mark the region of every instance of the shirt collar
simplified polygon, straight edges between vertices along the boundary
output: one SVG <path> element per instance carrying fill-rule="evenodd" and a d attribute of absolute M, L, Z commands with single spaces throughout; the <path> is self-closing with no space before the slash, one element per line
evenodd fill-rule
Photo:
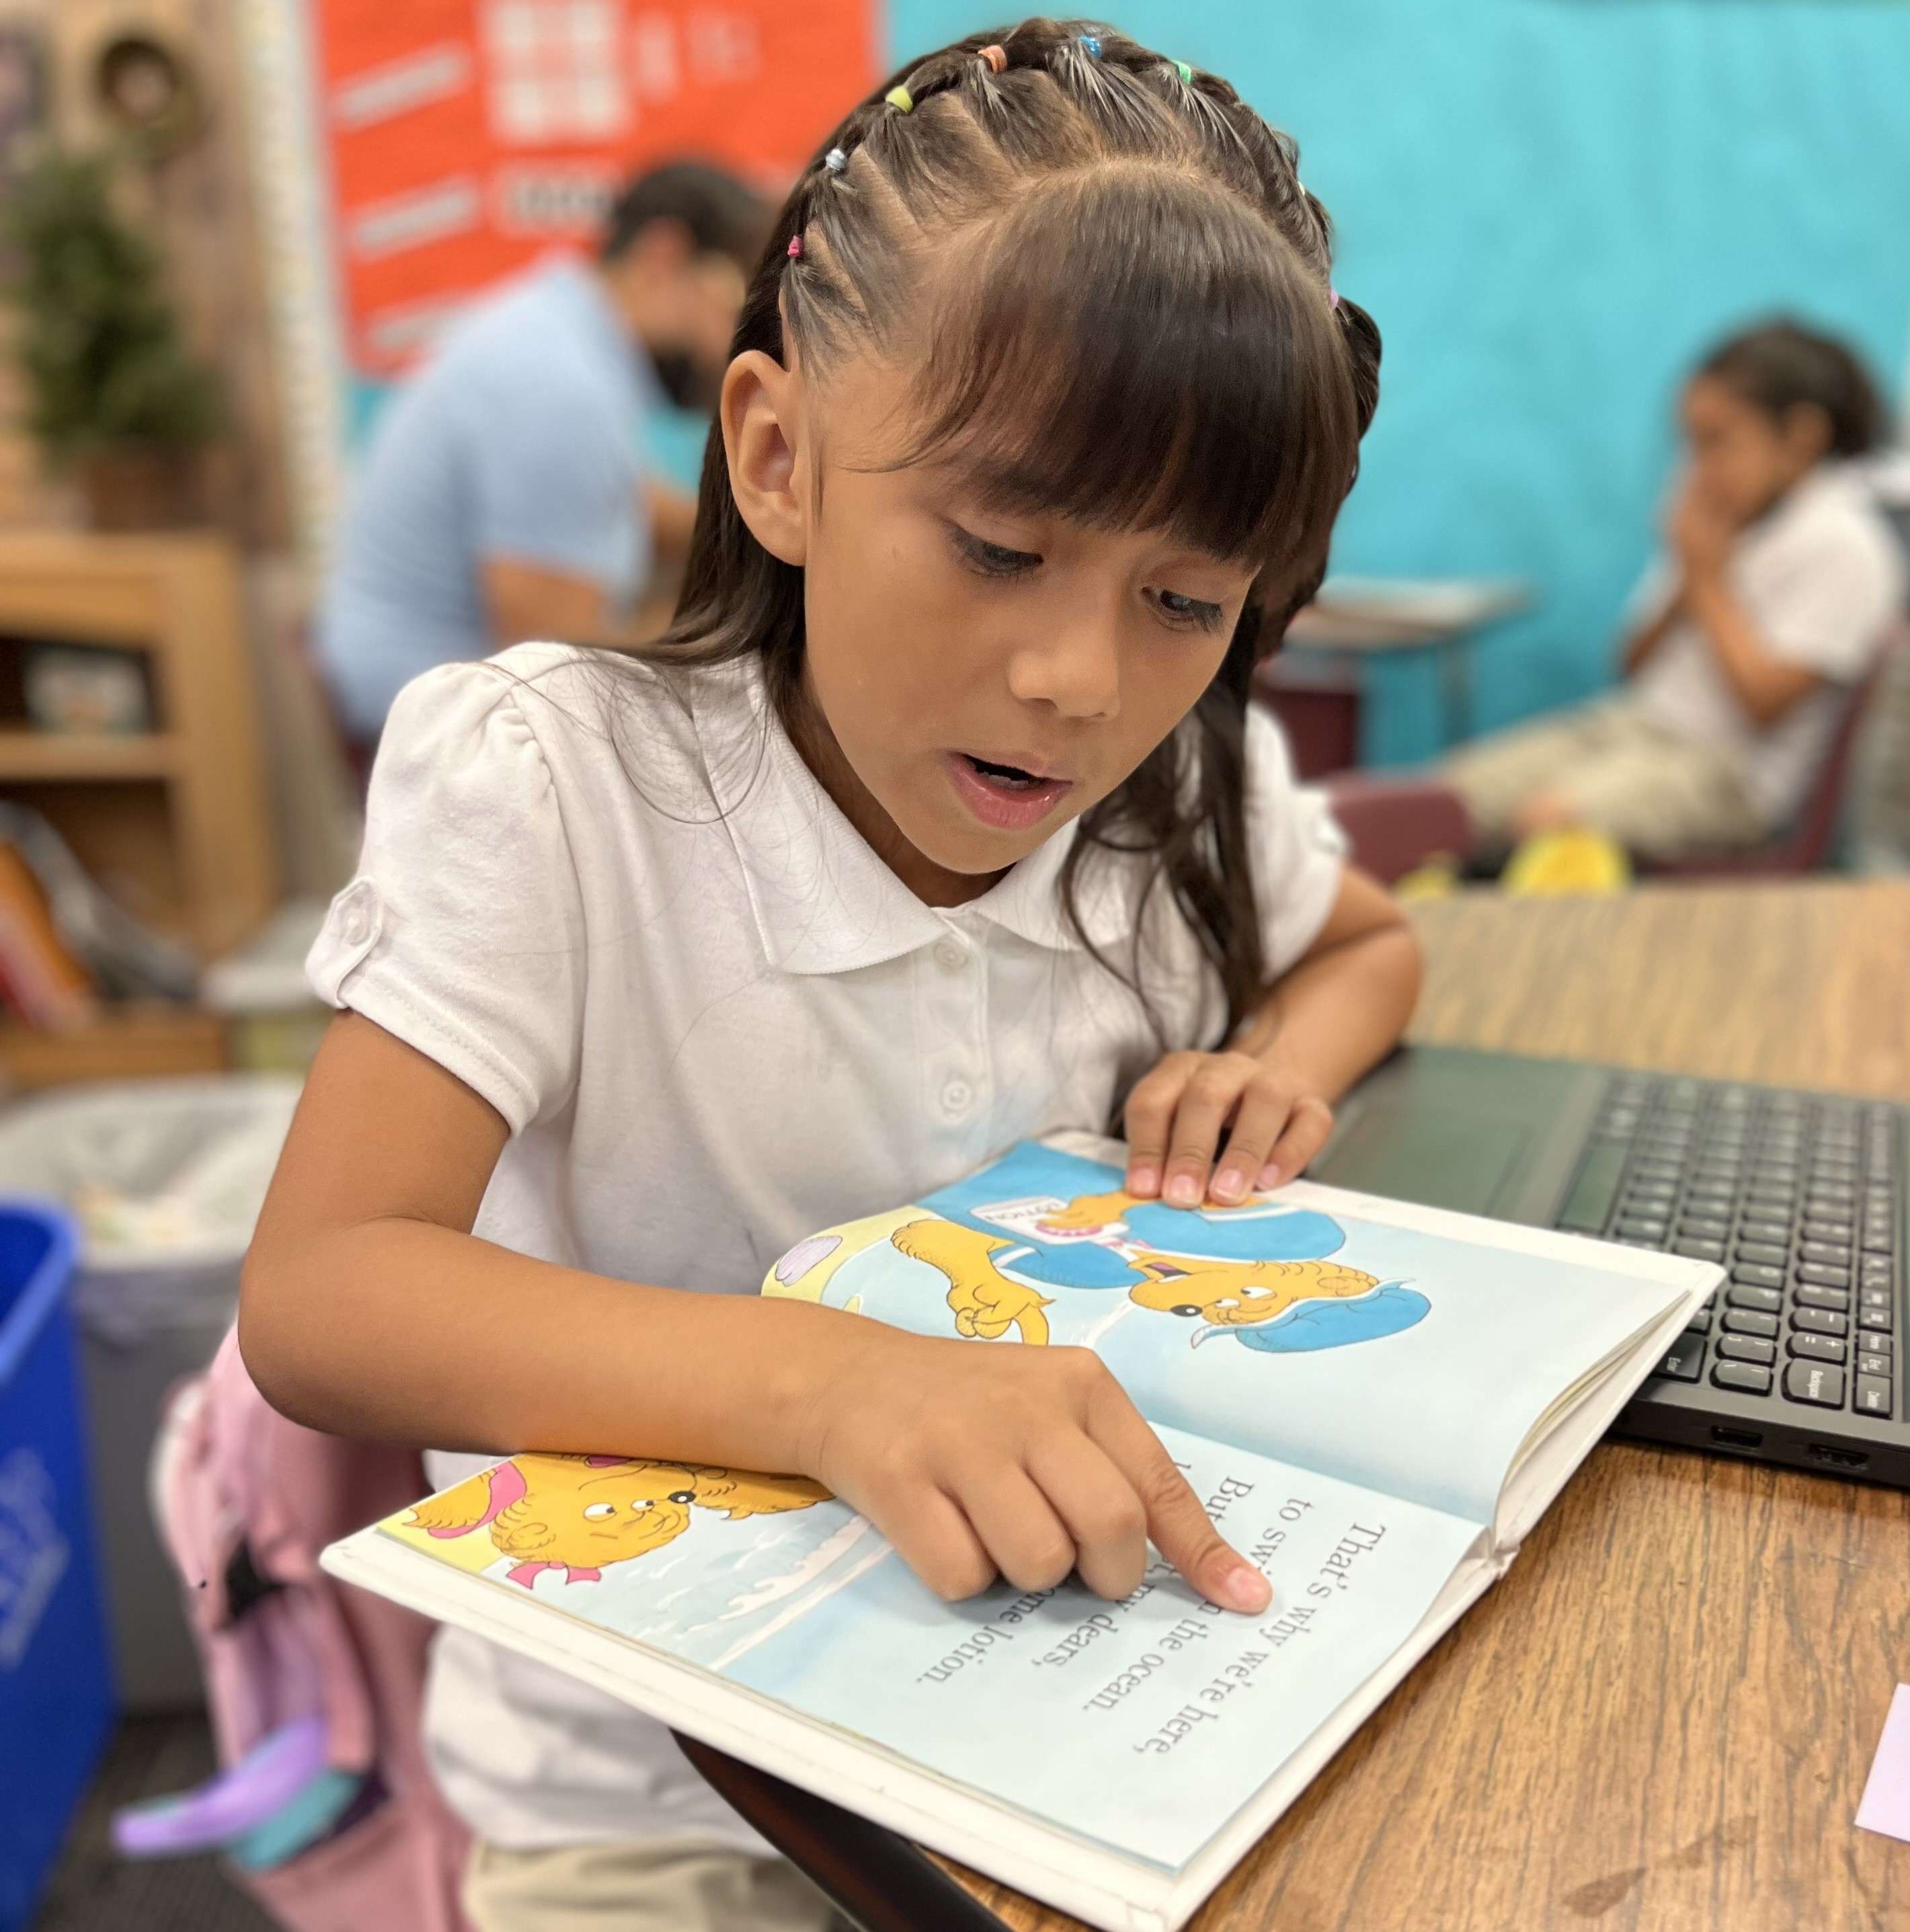
<path fill-rule="evenodd" d="M 1079 932 L 1066 916 L 1059 889 L 1062 870 L 1080 836 L 1079 818 L 1072 820 L 1013 868 L 988 892 L 962 908 L 1035 944 L 1060 950 L 1080 950 L 1083 932 L 1095 950 L 1106 953 L 1130 928 L 1133 920 L 1128 890 L 1131 874 L 1112 854 L 1092 853 L 1081 863 L 1074 882 L 1075 900 L 1082 926 Z"/>
<path fill-rule="evenodd" d="M 947 936 L 950 923 L 984 920 L 1035 945 L 1057 950 L 1079 950 L 1082 940 L 1064 914 L 1058 889 L 1061 871 L 1079 832 L 1072 820 L 977 899 L 945 910 L 929 907 L 911 893 L 854 829 L 806 766 L 775 716 L 754 664 L 719 667 L 700 676 L 692 710 L 713 795 L 737 851 L 764 952 L 779 969 L 803 975 L 844 972 L 902 957 Z M 1128 929 L 1130 919 L 1116 861 L 1104 855 L 1084 867 L 1076 887 L 1085 931 L 1097 949 L 1107 950 Z"/>

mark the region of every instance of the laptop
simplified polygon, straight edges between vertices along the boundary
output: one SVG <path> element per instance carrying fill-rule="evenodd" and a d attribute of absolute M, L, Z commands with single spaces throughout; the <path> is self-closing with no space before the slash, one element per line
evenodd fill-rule
<path fill-rule="evenodd" d="M 1348 1096 L 1311 1178 L 1352 1189 L 1698 1257 L 1723 1264 L 1728 1276 L 1620 1414 L 1615 1434 L 1910 1489 L 1910 1420 L 1905 1412 L 1905 1228 L 1910 1108 L 1872 1100 L 1442 1048 L 1402 1050 Z"/>

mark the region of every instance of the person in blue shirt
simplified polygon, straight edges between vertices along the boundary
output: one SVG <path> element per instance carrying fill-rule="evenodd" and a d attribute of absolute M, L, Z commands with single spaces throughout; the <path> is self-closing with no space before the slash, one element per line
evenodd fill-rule
<path fill-rule="evenodd" d="M 613 206 L 595 260 L 554 256 L 484 299 L 451 333 L 431 363 L 392 400 L 377 424 L 341 532 L 316 632 L 319 660 L 347 738 L 363 747 L 376 742 L 392 700 L 410 679 L 445 662 L 473 659 L 526 640 L 615 642 L 656 560 L 686 550 L 694 502 L 656 475 L 646 433 L 662 397 L 685 408 L 707 404 L 721 380 L 746 285 L 767 235 L 769 212 L 749 188 L 713 166 L 683 161 L 635 179 Z"/>

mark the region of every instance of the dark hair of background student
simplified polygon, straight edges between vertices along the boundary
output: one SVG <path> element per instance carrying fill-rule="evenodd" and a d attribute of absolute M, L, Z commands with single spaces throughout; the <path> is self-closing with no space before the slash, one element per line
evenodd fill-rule
<path fill-rule="evenodd" d="M 747 272 L 753 268 L 761 250 L 766 208 L 764 200 L 734 175 L 713 165 L 697 160 L 680 160 L 655 168 L 632 178 L 614 202 L 605 220 L 599 246 L 599 256 L 606 262 L 617 260 L 646 228 L 659 221 L 674 222 L 686 231 L 696 254 L 725 255 Z"/>
<path fill-rule="evenodd" d="M 1848 459 L 1872 451 L 1883 438 L 1884 412 L 1877 389 L 1861 358 L 1839 339 L 1787 318 L 1776 318 L 1737 333 L 1708 352 L 1692 375 L 1714 378 L 1781 424 L 1800 406 L 1821 411 L 1829 428 L 1827 454 Z"/>

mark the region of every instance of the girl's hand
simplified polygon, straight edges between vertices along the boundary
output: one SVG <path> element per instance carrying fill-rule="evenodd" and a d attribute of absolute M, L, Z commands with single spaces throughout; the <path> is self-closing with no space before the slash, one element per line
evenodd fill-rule
<path fill-rule="evenodd" d="M 1131 1194 L 1194 1208 L 1208 1196 L 1221 1204 L 1236 1204 L 1249 1191 L 1269 1190 L 1296 1177 L 1319 1152 L 1334 1125 L 1332 1108 L 1319 1095 L 1298 1090 L 1260 1058 L 1245 1052 L 1171 1053 L 1134 1088 L 1125 1109 L 1125 1129 L 1130 1150 L 1126 1187 Z"/>
<path fill-rule="evenodd" d="M 1737 532 L 1731 519 L 1688 478 L 1677 490 L 1670 508 L 1666 526 L 1667 538 L 1687 580 L 1705 580 L 1721 572 L 1729 556 Z"/>
<path fill-rule="evenodd" d="M 1143 1580 L 1149 1540 L 1204 1599 L 1249 1614 L 1265 1610 L 1272 1595 L 1265 1578 L 1222 1540 L 1161 1443 L 1100 1359 L 1087 1350 L 920 1338 L 858 1317 L 830 1324 L 830 1351 L 794 1444 L 800 1468 L 871 1520 L 929 1587 L 950 1601 L 976 1594 L 1002 1576 L 1021 1590 L 1048 1589 L 1077 1570 L 1085 1584 L 1110 1600 L 1129 1596 Z"/>

